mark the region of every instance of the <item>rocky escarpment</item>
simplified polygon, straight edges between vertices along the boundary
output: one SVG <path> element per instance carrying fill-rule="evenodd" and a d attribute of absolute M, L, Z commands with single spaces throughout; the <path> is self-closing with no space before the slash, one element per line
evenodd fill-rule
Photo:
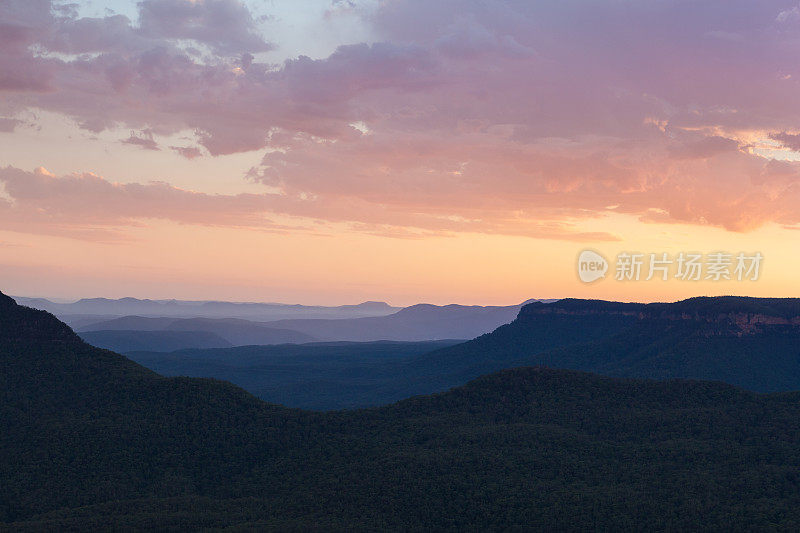
<path fill-rule="evenodd" d="M 581 317 L 594 315 L 613 316 L 625 316 L 632 317 L 640 315 L 647 306 L 646 304 L 634 303 L 613 302 L 600 300 L 588 300 L 567 298 L 550 303 L 536 302 L 525 305 L 518 314 L 518 319 L 525 319 L 545 315 L 560 315 Z"/>
<path fill-rule="evenodd" d="M 545 316 L 554 316 L 613 319 L 654 323 L 693 325 L 705 330 L 707 334 L 738 335 L 756 334 L 771 328 L 800 328 L 800 299 L 753 298 L 743 297 L 697 297 L 673 303 L 655 303 L 647 304 L 612 302 L 597 300 L 566 299 L 551 303 L 533 303 L 522 308 L 517 320 L 523 322 L 540 319 Z"/>
<path fill-rule="evenodd" d="M 800 329 L 800 299 L 747 298 L 743 297 L 719 297 L 717 298 L 694 298 L 670 304 L 648 304 L 639 314 L 639 320 L 695 323 L 719 334 L 752 335 L 776 328 L 791 329 Z"/>

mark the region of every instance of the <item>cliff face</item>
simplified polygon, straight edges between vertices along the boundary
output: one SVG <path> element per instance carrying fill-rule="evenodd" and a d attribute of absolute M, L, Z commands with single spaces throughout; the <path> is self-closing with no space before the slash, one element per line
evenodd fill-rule
<path fill-rule="evenodd" d="M 607 316 L 638 316 L 647 306 L 646 304 L 614 302 L 599 300 L 565 299 L 551 303 L 537 302 L 523 306 L 517 319 L 525 319 L 545 315 L 584 316 L 598 315 Z"/>
<path fill-rule="evenodd" d="M 693 314 L 685 313 L 663 313 L 652 315 L 645 313 L 640 313 L 639 318 L 643 320 L 678 321 L 692 323 L 708 327 L 710 332 L 721 334 L 731 334 L 739 336 L 759 334 L 776 327 L 782 327 L 800 330 L 800 316 L 786 317 L 757 313 L 743 313 Z"/>
<path fill-rule="evenodd" d="M 523 322 L 539 319 L 549 316 L 598 317 L 611 318 L 635 317 L 636 321 L 668 327 L 678 324 L 704 329 L 706 335 L 731 335 L 738 336 L 759 334 L 772 329 L 800 329 L 800 299 L 749 298 L 741 297 L 701 297 L 670 303 L 637 304 L 589 300 L 567 299 L 549 304 L 536 303 L 524 306 L 516 320 Z"/>

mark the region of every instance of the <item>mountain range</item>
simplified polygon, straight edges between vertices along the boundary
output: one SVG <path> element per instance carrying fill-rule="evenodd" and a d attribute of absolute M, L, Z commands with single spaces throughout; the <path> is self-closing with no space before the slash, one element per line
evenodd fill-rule
<path fill-rule="evenodd" d="M 118 299 L 100 298 L 85 298 L 69 303 L 61 303 L 42 298 L 15 297 L 16 302 L 30 307 L 47 311 L 70 323 L 74 327 L 79 327 L 88 323 L 116 317 L 132 315 L 155 317 L 192 318 L 202 317 L 211 318 L 239 318 L 260 321 L 266 321 L 293 318 L 351 318 L 373 316 L 380 316 L 397 312 L 400 308 L 391 306 L 384 302 L 369 301 L 354 305 L 328 306 L 308 306 L 296 304 L 212 301 L 164 300 L 139 299 L 127 297 Z"/>
<path fill-rule="evenodd" d="M 409 342 L 385 341 L 359 343 L 345 342 L 263 346 L 244 346 L 227 349 L 184 349 L 169 353 L 150 351 L 129 351 L 126 356 L 144 366 L 166 376 L 211 377 L 238 385 L 263 400 L 288 406 L 309 409 L 345 409 L 376 405 L 414 395 L 404 390 L 405 377 L 397 371 L 404 368 L 407 361 L 421 355 L 462 342 L 458 340 Z"/>
<path fill-rule="evenodd" d="M 82 320 L 75 328 L 87 341 L 101 347 L 121 352 L 145 349 L 132 347 L 137 337 L 151 346 L 148 350 L 165 352 L 183 348 L 213 348 L 223 346 L 220 340 L 234 346 L 341 341 L 363 342 L 384 341 L 420 341 L 454 339 L 468 339 L 489 332 L 515 318 L 523 304 L 510 306 L 474 306 L 452 305 L 439 306 L 418 304 L 384 316 L 355 318 L 317 319 L 312 318 L 262 322 L 231 318 L 187 318 L 136 316 L 126 316 L 96 321 Z M 158 344 L 160 337 L 154 331 L 193 331 L 210 333 L 220 338 L 207 339 L 204 346 L 197 344 L 206 337 L 186 336 L 184 345 L 176 345 L 177 335 L 165 335 L 163 345 Z"/>
<path fill-rule="evenodd" d="M 354 344 L 331 360 L 323 360 L 326 348 L 309 344 L 292 348 L 292 360 L 281 355 L 287 350 L 263 347 L 179 351 L 169 354 L 130 352 L 128 356 L 163 375 L 219 378 L 238 384 L 264 400 L 312 409 L 335 409 L 383 405 L 416 395 L 445 391 L 484 374 L 521 366 L 541 366 L 594 372 L 610 376 L 662 379 L 681 378 L 724 381 L 757 392 L 800 391 L 800 299 L 716 298 L 696 298 L 670 304 L 644 304 L 565 299 L 549 303 L 536 302 L 523 306 L 515 320 L 469 342 L 440 347 L 427 353 L 410 353 L 400 350 L 392 357 L 374 357 L 366 365 L 360 354 L 369 354 L 370 345 Z"/>
<path fill-rule="evenodd" d="M 758 392 L 800 390 L 800 299 L 729 297 L 698 297 L 674 303 L 635 304 L 566 299 L 551 304 L 533 303 L 524 307 L 515 321 L 492 332 L 460 345 L 421 357 L 416 365 L 430 365 L 435 373 L 456 367 L 467 370 L 460 377 L 471 377 L 502 368 L 525 365 L 535 365 L 589 371 L 611 376 L 661 379 L 682 378 L 722 381 Z"/>
<path fill-rule="evenodd" d="M 267 404 L 229 384 L 209 379 L 165 378 L 115 353 L 89 346 L 49 313 L 19 306 L 11 299 L 0 294 L 0 519 L 3 529 L 18 531 L 97 529 L 169 529 L 347 530 L 474 529 L 797 530 L 800 526 L 800 400 L 798 393 L 759 395 L 716 382 L 631 380 L 560 370 L 521 368 L 488 375 L 442 394 L 409 399 L 380 408 L 318 414 Z M 751 321 L 711 319 L 710 332 L 749 334 Z M 618 307 L 619 317 L 642 316 Z M 781 320 L 793 322 L 791 303 Z"/>
<path fill-rule="evenodd" d="M 418 304 L 403 309 L 387 316 L 358 318 L 342 320 L 310 319 L 281 320 L 269 323 L 271 326 L 285 328 L 307 334 L 321 340 L 365 342 L 383 340 L 416 341 L 447 339 L 469 339 L 488 332 L 514 319 L 524 304 L 508 306 L 467 306 L 454 304 L 442 306 L 426 304 Z"/>
<path fill-rule="evenodd" d="M 149 339 L 155 347 L 151 350 L 164 352 L 185 348 L 213 348 L 227 346 L 264 345 L 313 342 L 318 339 L 300 332 L 282 328 L 272 327 L 267 324 L 232 318 L 193 318 L 187 319 L 128 316 L 105 321 L 78 328 L 79 334 L 88 342 L 97 346 L 121 352 L 144 349 L 127 347 L 132 339 Z M 163 339 L 184 339 L 174 347 L 172 343 L 159 343 L 160 336 L 167 336 Z M 207 346 L 191 346 L 203 340 Z"/>

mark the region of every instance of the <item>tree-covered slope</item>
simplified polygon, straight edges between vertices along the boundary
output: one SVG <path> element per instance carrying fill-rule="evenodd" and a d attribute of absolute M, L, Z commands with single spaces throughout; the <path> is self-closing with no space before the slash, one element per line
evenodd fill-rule
<path fill-rule="evenodd" d="M 515 321 L 475 340 L 427 354 L 412 363 L 442 369 L 443 374 L 454 368 L 463 368 L 466 377 L 510 367 L 530 365 L 589 371 L 612 376 L 662 379 L 681 378 L 722 381 L 759 392 L 800 390 L 800 300 L 733 297 L 697 298 L 667 304 L 620 304 L 609 302 L 578 300 L 564 300 L 549 304 L 532 304 L 523 308 Z"/>
<path fill-rule="evenodd" d="M 187 348 L 204 349 L 230 347 L 231 343 L 217 334 L 205 331 L 146 331 L 124 330 L 101 330 L 83 332 L 79 334 L 84 341 L 96 347 L 112 350 L 119 353 L 125 353 L 133 351 L 145 351 L 168 352 Z"/>
<path fill-rule="evenodd" d="M 522 368 L 485 376 L 443 394 L 409 399 L 383 408 L 325 413 L 304 412 L 266 404 L 233 386 L 212 380 L 161 377 L 116 354 L 88 346 L 48 314 L 21 308 L 0 298 L 0 422 L 0 521 L 13 530 L 72 529 L 189 529 L 237 527 L 244 529 L 624 529 L 672 530 L 693 529 L 798 529 L 800 519 L 800 395 L 757 395 L 719 383 L 677 381 L 659 382 L 615 379 L 569 371 Z"/>
<path fill-rule="evenodd" d="M 373 351 L 376 345 L 358 344 L 330 349 L 321 345 L 258 347 L 211 350 L 186 350 L 172 354 L 136 353 L 130 357 L 165 375 L 182 375 L 228 379 L 263 399 L 301 408 L 332 409 L 383 405 L 416 395 L 445 391 L 487 373 L 522 366 L 542 366 L 589 371 L 612 376 L 664 379 L 675 378 L 718 380 L 760 392 L 800 390 L 800 304 L 798 300 L 725 297 L 721 298 L 696 298 L 669 304 L 637 304 L 567 299 L 552 303 L 534 303 L 524 306 L 515 320 L 473 340 L 445 348 L 417 351 L 426 344 L 385 346 L 393 352 L 392 358 Z"/>
<path fill-rule="evenodd" d="M 526 356 L 554 348 L 609 336 L 630 326 L 636 319 L 632 310 L 638 305 L 590 302 L 590 306 L 600 306 L 604 314 L 581 316 L 551 313 L 528 319 L 522 313 L 517 320 L 471 342 L 448 349 L 438 349 L 453 342 L 314 344 L 295 346 L 262 346 L 209 350 L 183 350 L 172 353 L 129 353 L 130 358 L 164 375 L 220 378 L 233 382 L 265 400 L 309 409 L 336 409 L 383 405 L 416 395 L 441 392 L 484 374 L 521 365 Z"/>
<path fill-rule="evenodd" d="M 659 379 L 682 378 L 722 381 L 751 390 L 761 392 L 791 391 L 800 389 L 800 334 L 795 327 L 767 326 L 755 333 L 741 336 L 730 332 L 710 333 L 708 326 L 689 322 L 668 323 L 643 321 L 634 327 L 610 338 L 542 353 L 528 358 L 524 364 L 591 371 L 611 376 Z"/>
<path fill-rule="evenodd" d="M 347 409 L 387 403 L 410 396 L 385 397 L 398 378 L 397 369 L 403 361 L 462 341 L 399 342 L 389 341 L 363 343 L 345 342 L 297 344 L 269 346 L 248 346 L 219 349 L 187 349 L 169 353 L 153 352 L 128 352 L 127 357 L 165 376 L 211 377 L 231 382 L 266 401 L 307 409 Z"/>

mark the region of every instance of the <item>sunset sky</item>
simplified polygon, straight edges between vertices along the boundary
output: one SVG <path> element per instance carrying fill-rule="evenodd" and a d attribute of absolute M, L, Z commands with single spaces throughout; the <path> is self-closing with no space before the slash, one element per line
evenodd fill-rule
<path fill-rule="evenodd" d="M 234 300 L 329 304 L 384 300 L 398 306 L 418 303 L 514 304 L 529 298 L 578 297 L 646 301 L 705 295 L 800 296 L 800 10 L 797 0 L 642 0 L 464 1 L 169 0 L 65 2 L 2 0 L 0 4 L 0 289 L 7 294 L 72 298 L 95 296 Z M 620 252 L 760 252 L 765 259 L 759 281 L 601 281 L 586 285 L 576 277 L 576 257 L 588 247 L 612 259 Z"/>

